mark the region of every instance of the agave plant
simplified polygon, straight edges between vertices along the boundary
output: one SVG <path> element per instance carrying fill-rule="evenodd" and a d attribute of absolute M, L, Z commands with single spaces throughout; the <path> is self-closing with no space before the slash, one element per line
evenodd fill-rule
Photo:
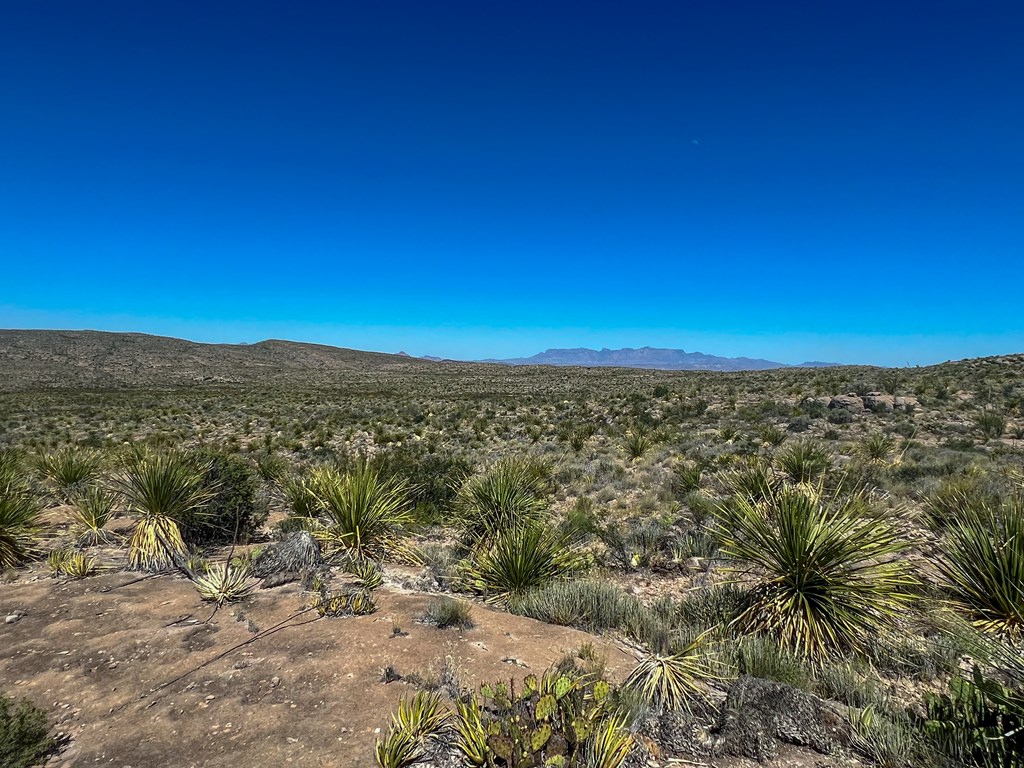
<path fill-rule="evenodd" d="M 37 537 L 41 529 L 41 521 L 42 507 L 38 499 L 27 489 L 12 482 L 4 486 L 0 486 L 0 569 L 13 568 L 29 558 L 35 551 Z"/>
<path fill-rule="evenodd" d="M 953 603 L 980 629 L 1019 638 L 1024 634 L 1024 497 L 1019 495 L 1000 505 L 990 502 L 980 505 L 963 505 L 960 516 L 947 522 L 947 531 L 943 553 L 937 564 Z"/>
<path fill-rule="evenodd" d="M 455 501 L 455 517 L 464 532 L 465 543 L 475 548 L 486 547 L 505 531 L 543 520 L 547 511 L 550 492 L 549 468 L 531 459 L 509 458 L 500 461 L 482 473 L 469 478 L 461 487 Z"/>
<path fill-rule="evenodd" d="M 36 456 L 33 461 L 35 467 L 45 480 L 60 501 L 66 503 L 70 502 L 79 491 L 98 476 L 101 466 L 101 462 L 99 454 L 91 450 L 68 448 L 63 448 L 57 451 Z"/>
<path fill-rule="evenodd" d="M 505 602 L 510 596 L 522 594 L 531 589 L 551 583 L 583 568 L 586 563 L 579 553 L 558 530 L 539 523 L 531 523 L 504 530 L 498 534 L 491 547 L 478 553 L 475 559 L 466 569 L 467 582 L 471 588 L 485 595 L 490 602 Z"/>
<path fill-rule="evenodd" d="M 192 581 L 203 600 L 216 603 L 219 605 L 240 600 L 248 596 L 252 590 L 254 583 L 251 578 L 250 569 L 246 566 L 236 566 L 229 563 L 216 563 L 209 566 L 204 573 L 197 574 Z"/>
<path fill-rule="evenodd" d="M 772 491 L 763 503 L 739 496 L 718 507 L 715 526 L 724 557 L 731 560 L 754 581 L 746 606 L 732 622 L 734 629 L 773 637 L 798 655 L 817 662 L 838 653 L 863 650 L 866 639 L 891 625 L 911 600 L 909 590 L 914 584 L 905 563 L 897 559 L 905 547 L 893 525 L 866 514 L 867 502 L 859 492 L 846 497 L 825 498 L 820 489 L 787 486 Z"/>
<path fill-rule="evenodd" d="M 353 469 L 343 472 L 333 467 L 317 469 L 310 479 L 309 486 L 315 495 L 320 518 L 313 530 L 314 535 L 326 545 L 337 550 L 348 550 L 359 559 L 375 557 L 379 558 L 400 548 L 399 542 L 402 526 L 411 521 L 410 488 L 408 482 L 403 479 L 381 475 L 381 471 L 362 460 Z"/>
<path fill-rule="evenodd" d="M 132 510 L 140 516 L 129 542 L 129 566 L 136 570 L 158 571 L 173 567 L 185 567 L 185 545 L 181 535 L 179 524 L 186 516 L 198 514 L 203 504 L 211 498 L 215 490 L 204 485 L 206 467 L 199 465 L 179 452 L 145 453 L 131 464 L 116 484 Z"/>
<path fill-rule="evenodd" d="M 78 544 L 83 546 L 114 542 L 118 539 L 117 535 L 105 529 L 112 515 L 115 502 L 114 495 L 97 486 L 90 486 L 76 495 L 73 500 L 74 504 L 71 511 L 71 529 L 77 540 Z"/>

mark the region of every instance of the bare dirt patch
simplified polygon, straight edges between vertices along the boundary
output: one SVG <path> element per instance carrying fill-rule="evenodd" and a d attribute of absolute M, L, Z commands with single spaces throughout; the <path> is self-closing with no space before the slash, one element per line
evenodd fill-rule
<path fill-rule="evenodd" d="M 449 658 L 464 685 L 538 672 L 587 641 L 606 657 L 611 678 L 621 678 L 635 661 L 627 651 L 607 641 L 570 629 L 551 625 L 473 605 L 474 629 L 440 630 L 417 622 L 431 596 L 377 590 L 378 612 L 365 617 L 318 619 L 313 611 L 295 616 L 304 604 L 298 584 L 259 592 L 244 603 L 214 611 L 183 578 L 164 576 L 142 580 L 135 574 L 113 573 L 75 582 L 26 579 L 0 587 L 0 612 L 24 614 L 15 624 L 0 624 L 0 678 L 4 690 L 45 707 L 71 742 L 54 764 L 71 766 L 198 767 L 289 764 L 332 767 L 373 765 L 374 732 L 385 726 L 398 699 L 412 688 L 401 682 L 381 683 L 381 669 L 390 664 L 401 674 L 436 675 Z M 281 630 L 224 653 L 282 622 Z"/>

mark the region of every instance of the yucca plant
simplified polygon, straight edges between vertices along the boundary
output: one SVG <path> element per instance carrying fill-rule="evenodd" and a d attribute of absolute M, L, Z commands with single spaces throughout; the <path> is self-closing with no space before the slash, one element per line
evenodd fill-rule
<path fill-rule="evenodd" d="M 642 427 L 638 427 L 627 431 L 625 439 L 625 446 L 627 454 L 630 459 L 638 459 L 643 457 L 654 445 L 654 441 L 650 433 Z"/>
<path fill-rule="evenodd" d="M 400 701 L 397 711 L 393 716 L 387 735 L 377 740 L 375 747 L 376 764 L 382 768 L 405 768 L 419 761 L 424 755 L 423 743 L 426 738 L 441 731 L 451 715 L 443 706 L 440 693 L 420 690 L 411 698 L 405 697 Z"/>
<path fill-rule="evenodd" d="M 104 529 L 112 515 L 115 503 L 114 495 L 97 486 L 90 486 L 75 495 L 71 512 L 71 529 L 79 545 L 85 546 L 106 543 L 112 543 L 118 540 L 117 535 Z"/>
<path fill-rule="evenodd" d="M 724 475 L 723 480 L 730 492 L 751 502 L 759 502 L 771 496 L 780 483 L 780 479 L 771 467 L 764 460 L 755 458 L 747 460 L 739 469 L 732 470 Z"/>
<path fill-rule="evenodd" d="M 463 529 L 464 544 L 474 548 L 486 547 L 505 531 L 543 520 L 547 512 L 550 493 L 550 468 L 530 458 L 505 458 L 482 472 L 467 479 L 460 488 L 455 500 L 454 510 L 457 524 Z"/>
<path fill-rule="evenodd" d="M 101 466 L 101 458 L 97 452 L 86 449 L 77 449 L 68 447 L 49 453 L 41 454 L 35 457 L 32 462 L 37 470 L 43 477 L 59 501 L 69 503 L 80 490 L 98 477 Z"/>
<path fill-rule="evenodd" d="M 673 491 L 680 499 L 700 489 L 703 471 L 703 466 L 699 463 L 680 463 L 673 469 L 672 486 Z"/>
<path fill-rule="evenodd" d="M 215 563 L 208 566 L 204 572 L 198 573 L 193 579 L 193 583 L 202 599 L 220 605 L 241 600 L 250 594 L 254 586 L 250 570 L 247 566 L 236 566 L 229 563 Z"/>
<path fill-rule="evenodd" d="M 48 566 L 52 577 L 68 577 L 74 579 L 81 579 L 93 574 L 96 570 L 96 559 L 85 555 L 84 553 L 73 549 L 59 549 L 51 551 L 47 559 Z"/>
<path fill-rule="evenodd" d="M 400 538 L 403 526 L 411 521 L 410 487 L 406 480 L 385 475 L 365 461 L 360 461 L 345 473 L 333 467 L 316 469 L 309 482 L 316 497 L 319 517 L 318 524 L 312 529 L 313 535 L 330 548 L 350 552 L 357 558 L 382 558 L 387 554 L 400 550 Z"/>
<path fill-rule="evenodd" d="M 832 456 L 828 449 L 822 445 L 812 440 L 803 440 L 793 443 L 779 450 L 775 458 L 778 467 L 783 472 L 793 481 L 799 483 L 810 483 L 815 481 L 831 466 Z"/>
<path fill-rule="evenodd" d="M 964 505 L 958 518 L 947 522 L 947 530 L 943 549 L 937 565 L 943 577 L 944 584 L 954 605 L 980 629 L 1019 638 L 1024 634 L 1024 497 L 1018 495 L 1002 504 Z"/>
<path fill-rule="evenodd" d="M 766 424 L 759 425 L 756 431 L 758 436 L 763 443 L 776 447 L 780 446 L 787 438 L 787 432 L 775 424 Z"/>
<path fill-rule="evenodd" d="M 788 486 L 773 491 L 762 503 L 738 496 L 718 507 L 715 526 L 722 553 L 754 582 L 745 607 L 731 623 L 734 629 L 773 637 L 798 655 L 816 662 L 844 652 L 861 651 L 867 638 L 892 625 L 911 600 L 910 588 L 915 584 L 905 563 L 898 559 L 905 548 L 892 524 L 866 514 L 867 505 L 862 493 L 826 498 L 821 489 Z"/>
<path fill-rule="evenodd" d="M 710 632 L 705 632 L 684 645 L 676 652 L 668 655 L 652 654 L 638 664 L 623 683 L 624 688 L 635 691 L 651 706 L 672 710 L 689 709 L 693 701 L 706 699 L 707 693 L 705 682 L 710 679 L 720 679 L 715 672 L 711 656 L 707 652 L 706 642 Z"/>
<path fill-rule="evenodd" d="M 857 447 L 857 452 L 864 460 L 876 464 L 886 464 L 890 456 L 896 448 L 897 442 L 892 435 L 879 432 L 875 432 L 863 439 Z"/>
<path fill-rule="evenodd" d="M 20 486 L 13 479 L 0 488 L 0 570 L 16 567 L 35 553 L 36 539 L 42 528 L 41 519 L 42 507 L 37 497 L 26 488 Z"/>
<path fill-rule="evenodd" d="M 620 768 L 624 763 L 633 745 L 633 739 L 631 735 L 627 718 L 623 715 L 616 715 L 608 718 L 594 727 L 593 732 L 584 749 L 582 765 L 588 768 Z"/>
<path fill-rule="evenodd" d="M 215 490 L 203 485 L 207 468 L 176 452 L 145 453 L 129 466 L 117 483 L 131 510 L 140 516 L 129 542 L 129 566 L 136 570 L 158 571 L 173 567 L 185 568 L 185 544 L 182 538 L 179 525 L 186 515 L 201 514 L 201 507 L 213 494 Z"/>
<path fill-rule="evenodd" d="M 503 602 L 510 597 L 563 578 L 584 567 L 585 561 L 559 531 L 539 523 L 531 523 L 504 530 L 498 535 L 491 547 L 479 553 L 466 570 L 466 581 L 470 588 L 487 596 L 488 601 Z"/>
<path fill-rule="evenodd" d="M 25 487 L 21 455 L 11 449 L 0 449 L 0 494 L 6 493 L 9 489 Z"/>

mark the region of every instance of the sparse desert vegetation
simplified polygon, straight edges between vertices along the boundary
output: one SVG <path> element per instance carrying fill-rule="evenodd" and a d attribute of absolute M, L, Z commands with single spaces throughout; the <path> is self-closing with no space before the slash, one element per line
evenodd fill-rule
<path fill-rule="evenodd" d="M 158 749 L 186 740 L 192 765 L 228 765 L 259 743 L 258 734 L 224 737 L 267 702 L 283 727 L 324 707 L 325 724 L 270 749 L 274 759 L 327 765 L 548 766 L 740 765 L 749 760 L 894 766 L 1011 766 L 1024 761 L 1024 444 L 1024 356 L 1006 356 L 915 369 L 829 368 L 716 373 L 530 368 L 410 361 L 378 356 L 313 376 L 281 367 L 267 382 L 243 372 L 234 380 L 183 384 L 180 370 L 166 386 L 105 388 L 108 372 L 66 388 L 33 365 L 33 386 L 0 392 L 1 670 L 0 746 L 24 766 L 37 759 L 161 765 Z M 113 735 L 119 722 L 150 722 L 149 747 L 126 747 Z M 119 678 L 131 658 L 167 664 Z M 285 705 L 277 678 L 295 684 Z"/>

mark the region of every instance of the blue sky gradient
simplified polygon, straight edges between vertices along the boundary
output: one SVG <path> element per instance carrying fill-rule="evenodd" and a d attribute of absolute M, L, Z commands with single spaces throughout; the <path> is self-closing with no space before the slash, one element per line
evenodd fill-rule
<path fill-rule="evenodd" d="M 919 2 L 597 2 L 163 3 L 10 0 L 0 27 L 0 326 L 132 330 L 227 342 L 283 337 L 362 348 L 467 358 L 529 355 L 551 346 L 663 346 L 797 362 L 810 359 L 902 365 L 1024 350 L 1024 45 L 1024 7 L 1019 3 Z"/>

